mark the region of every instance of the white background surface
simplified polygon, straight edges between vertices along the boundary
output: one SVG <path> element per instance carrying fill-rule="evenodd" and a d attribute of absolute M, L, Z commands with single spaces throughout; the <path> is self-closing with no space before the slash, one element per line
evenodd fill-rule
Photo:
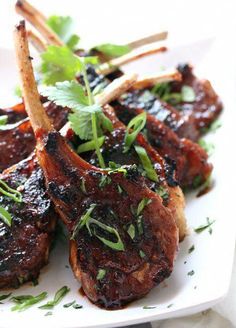
<path fill-rule="evenodd" d="M 153 1 L 149 0 L 141 1 L 114 0 L 86 1 L 77 0 L 77 1 L 68 0 L 64 1 L 48 0 L 31 0 L 32 4 L 34 4 L 46 14 L 68 14 L 77 17 L 77 30 L 83 40 L 89 45 L 96 43 L 109 41 L 122 43 L 147 34 L 152 33 L 164 28 L 170 30 L 170 39 L 181 41 L 184 43 L 188 40 L 202 38 L 203 36 L 215 34 L 223 35 L 228 42 L 229 48 L 226 47 L 225 52 L 232 51 L 236 39 L 234 33 L 236 29 L 235 19 L 236 5 L 235 1 L 171 1 Z M 228 297 L 211 311 L 204 314 L 200 314 L 190 318 L 170 320 L 163 322 L 154 323 L 153 327 L 170 328 L 188 328 L 192 327 L 227 328 L 236 327 L 236 272 L 233 273 L 234 279 L 231 285 Z M 12 25 L 17 21 L 12 8 L 14 1 L 6 0 L 0 0 L 0 46 L 11 48 L 13 46 L 12 39 Z M 0 80 L 0 89 L 4 89 L 4 78 Z M 236 77 L 235 64 L 232 67 L 232 75 Z M 218 65 L 223 66 L 227 56 L 221 59 L 223 60 Z M 229 319 L 232 323 L 221 317 L 221 315 Z M 232 173 L 235 174 L 235 169 L 231 166 Z M 227 207 L 226 200 L 224 206 Z M 232 162 L 230 165 L 235 166 Z"/>

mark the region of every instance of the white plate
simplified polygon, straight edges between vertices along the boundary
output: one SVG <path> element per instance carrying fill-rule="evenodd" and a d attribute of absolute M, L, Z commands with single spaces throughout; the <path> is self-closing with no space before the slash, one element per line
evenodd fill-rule
<path fill-rule="evenodd" d="M 70 269 L 65 267 L 68 263 L 68 253 L 67 246 L 62 244 L 52 251 L 49 265 L 42 270 L 38 286 L 32 288 L 29 284 L 13 291 L 13 295 L 28 294 L 36 295 L 43 291 L 47 291 L 50 299 L 59 288 L 66 284 L 72 290 L 53 311 L 53 316 L 44 316 L 46 311 L 40 310 L 36 305 L 22 313 L 10 312 L 12 303 L 6 301 L 4 305 L 0 305 L 0 327 L 33 327 L 95 327 L 113 327 L 191 314 L 209 308 L 224 297 L 228 290 L 232 266 L 236 230 L 234 204 L 234 193 L 235 177 L 234 146 L 232 133 L 235 122 L 235 88 L 236 82 L 232 52 L 223 53 L 223 44 L 213 38 L 186 45 L 173 47 L 167 54 L 152 56 L 128 66 L 126 70 L 153 72 L 163 66 L 173 66 L 180 62 L 189 61 L 195 65 L 198 75 L 209 78 L 222 98 L 225 105 L 225 109 L 221 119 L 223 123 L 222 127 L 216 133 L 207 137 L 217 146 L 215 152 L 211 159 L 214 164 L 213 177 L 215 181 L 215 186 L 213 190 L 204 196 L 196 199 L 196 193 L 187 196 L 186 214 L 190 230 L 189 234 L 181 244 L 173 273 L 169 279 L 155 289 L 147 296 L 141 300 L 133 303 L 124 309 L 117 311 L 107 311 L 97 308 L 78 292 L 79 286 Z M 11 104 L 12 89 L 17 82 L 14 63 L 13 51 L 0 49 L 0 58 L 1 83 L 0 92 L 1 105 Z M 215 221 L 212 236 L 207 230 L 199 234 L 193 233 L 193 228 L 205 223 L 207 217 Z M 62 308 L 64 304 L 75 299 L 78 303 L 83 305 L 83 309 Z M 194 244 L 195 249 L 190 255 L 187 250 Z M 156 306 L 152 309 L 143 309 L 143 306 Z M 192 269 L 196 273 L 191 276 L 187 275 Z"/>

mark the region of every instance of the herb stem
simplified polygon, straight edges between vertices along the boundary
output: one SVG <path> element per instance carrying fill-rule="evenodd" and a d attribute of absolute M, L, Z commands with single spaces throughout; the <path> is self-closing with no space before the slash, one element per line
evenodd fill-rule
<path fill-rule="evenodd" d="M 88 97 L 89 103 L 90 106 L 94 104 L 95 102 L 94 103 L 94 98 L 90 87 L 87 74 L 85 65 L 83 65 L 82 72 L 83 76 L 86 89 Z"/>
<path fill-rule="evenodd" d="M 98 135 L 97 130 L 96 113 L 93 112 L 91 115 L 92 121 L 92 130 L 95 147 L 95 150 L 98 158 L 99 164 L 101 168 L 105 168 L 105 165 L 104 160 L 101 153 L 99 145 Z"/>

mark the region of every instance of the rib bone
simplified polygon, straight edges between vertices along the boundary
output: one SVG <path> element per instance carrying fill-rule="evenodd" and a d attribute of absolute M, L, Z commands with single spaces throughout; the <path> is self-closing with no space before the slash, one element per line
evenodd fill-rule
<path fill-rule="evenodd" d="M 167 50 L 168 49 L 164 46 L 160 46 L 160 45 L 159 41 L 158 43 L 154 43 L 150 45 L 141 47 L 134 50 L 127 54 L 109 61 L 105 63 L 100 65 L 97 71 L 101 74 L 105 75 L 109 74 L 114 71 L 119 67 L 126 64 L 141 58 L 145 57 L 145 56 L 163 52 Z"/>
<path fill-rule="evenodd" d="M 45 39 L 48 43 L 49 44 L 51 44 L 59 46 L 63 46 L 64 43 L 61 40 L 54 31 L 52 31 L 50 27 L 46 24 L 46 20 L 45 16 L 36 9 L 26 1 L 24 0 L 18 0 L 15 7 L 18 14 L 19 14 L 32 24 Z"/>
<path fill-rule="evenodd" d="M 182 76 L 181 75 L 177 70 L 173 69 L 174 70 L 164 71 L 159 73 L 155 75 L 152 75 L 142 76 L 133 84 L 132 88 L 135 89 L 142 89 L 153 86 L 158 83 L 168 82 L 173 81 L 181 81 Z"/>

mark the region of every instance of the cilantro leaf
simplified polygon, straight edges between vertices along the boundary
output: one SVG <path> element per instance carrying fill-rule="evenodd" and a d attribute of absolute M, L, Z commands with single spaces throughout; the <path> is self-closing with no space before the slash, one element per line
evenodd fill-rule
<path fill-rule="evenodd" d="M 80 84 L 75 81 L 65 81 L 63 82 L 57 82 L 54 86 L 50 86 L 46 87 L 41 91 L 42 95 L 46 97 L 50 100 L 56 103 L 57 105 L 67 107 L 74 109 L 79 109 L 89 105 L 87 96 L 83 88 Z"/>
<path fill-rule="evenodd" d="M 131 50 L 131 48 L 127 45 L 119 45 L 108 43 L 104 44 L 98 45 L 93 48 L 94 49 L 104 54 L 109 56 L 110 57 L 118 57 L 126 54 L 130 52 Z"/>
<path fill-rule="evenodd" d="M 73 113 L 69 114 L 69 120 L 71 124 L 71 126 L 75 133 L 83 140 L 89 140 L 93 139 L 92 124 L 92 118 L 91 113 L 96 113 L 97 118 L 97 122 L 98 136 L 101 136 L 101 131 L 99 119 L 102 116 L 97 114 L 102 114 L 102 109 L 100 105 L 96 104 L 95 105 L 84 107 L 79 110 L 75 110 Z"/>
<path fill-rule="evenodd" d="M 71 17 L 69 16 L 58 16 L 54 15 L 49 17 L 47 21 L 47 25 L 62 39 L 71 50 L 74 50 L 81 38 L 77 35 L 72 33 L 73 25 L 73 21 Z"/>
<path fill-rule="evenodd" d="M 41 54 L 42 63 L 41 64 L 41 72 L 43 76 L 43 82 L 47 85 L 53 85 L 57 82 L 61 82 L 67 80 L 73 80 L 78 72 L 81 71 L 83 65 L 79 57 L 73 54 L 73 52 L 66 46 L 61 47 L 52 45 L 47 47 L 47 50 Z"/>

